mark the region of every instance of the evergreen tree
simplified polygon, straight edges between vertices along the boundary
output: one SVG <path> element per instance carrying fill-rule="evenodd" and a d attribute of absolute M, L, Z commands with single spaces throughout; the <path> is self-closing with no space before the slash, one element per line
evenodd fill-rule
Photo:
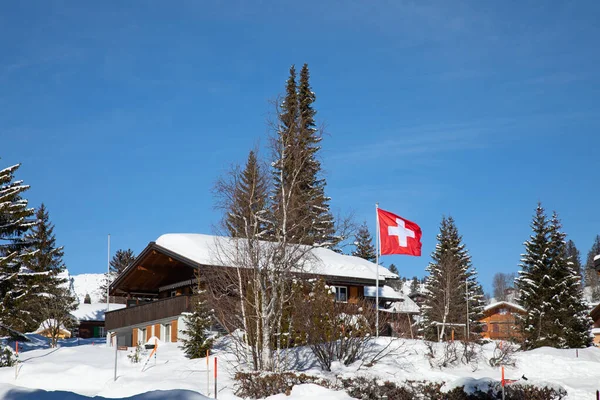
<path fill-rule="evenodd" d="M 419 281 L 418 277 L 414 276 L 412 279 L 410 287 L 410 294 L 413 294 L 419 292 Z"/>
<path fill-rule="evenodd" d="M 27 207 L 28 203 L 22 196 L 30 187 L 19 180 L 15 181 L 13 176 L 20 166 L 19 164 L 0 170 L 0 323 L 15 327 L 26 317 L 25 311 L 18 308 L 18 300 L 22 297 L 27 295 L 29 289 L 23 279 L 33 275 L 26 270 L 23 264 L 32 255 L 24 235 L 35 223 L 32 219 L 35 210 Z"/>
<path fill-rule="evenodd" d="M 322 138 L 320 132 L 316 127 L 315 118 L 316 112 L 313 107 L 316 97 L 310 85 L 310 76 L 308 65 L 304 64 L 301 70 L 298 90 L 299 112 L 299 143 L 304 159 L 301 179 L 302 183 L 301 191 L 307 198 L 308 213 L 311 217 L 312 222 L 308 230 L 309 243 L 332 248 L 336 243 L 334 224 L 334 219 L 331 213 L 329 204 L 330 198 L 325 195 L 326 180 L 321 175 L 321 164 L 317 156 Z"/>
<path fill-rule="evenodd" d="M 588 253 L 584 269 L 585 281 L 585 285 L 591 293 L 591 300 L 594 302 L 600 301 L 600 279 L 594 267 L 594 257 L 600 253 L 600 235 L 597 235 L 591 248 Z"/>
<path fill-rule="evenodd" d="M 89 294 L 90 293 L 86 293 L 85 297 L 84 298 L 84 304 L 91 304 L 91 298 Z"/>
<path fill-rule="evenodd" d="M 235 189 L 231 191 L 233 198 L 228 201 L 226 206 L 225 225 L 229 233 L 233 237 L 252 237 L 263 234 L 267 228 L 266 224 L 267 218 L 266 214 L 269 184 L 266 176 L 262 170 L 256 155 L 255 151 L 250 151 L 246 165 L 242 172 L 234 171 L 233 183 Z"/>
<path fill-rule="evenodd" d="M 575 244 L 572 240 L 568 240 L 566 244 L 566 249 L 567 255 L 573 264 L 573 268 L 576 273 L 579 277 L 580 285 L 583 286 L 583 278 L 584 280 L 583 271 L 583 267 L 581 261 L 580 253 Z"/>
<path fill-rule="evenodd" d="M 523 346 L 528 349 L 544 346 L 559 347 L 582 346 L 588 343 L 589 319 L 586 315 L 579 283 L 579 278 L 573 268 L 566 249 L 565 236 L 560 230 L 561 226 L 556 212 L 549 223 L 542 205 L 538 204 L 531 226 L 533 233 L 525 244 L 525 254 L 522 255 L 520 276 L 516 280 L 520 293 L 519 303 L 527 310 L 527 314 L 519 318 L 524 341 Z"/>
<path fill-rule="evenodd" d="M 435 250 L 432 254 L 432 261 L 427 268 L 428 274 L 425 287 L 426 297 L 422 308 L 423 314 L 423 326 L 425 337 L 430 340 L 443 340 L 449 337 L 450 331 L 449 324 L 469 324 L 469 334 L 477 331 L 477 323 L 481 318 L 484 305 L 483 291 L 477 280 L 477 274 L 471 263 L 471 258 L 451 217 L 444 217 L 441 222 L 440 231 L 437 237 L 438 243 Z"/>
<path fill-rule="evenodd" d="M 63 260 L 63 247 L 57 247 L 54 232 L 54 225 L 50 222 L 49 213 L 43 203 L 35 214 L 37 222 L 25 236 L 25 240 L 29 243 L 28 248 L 33 254 L 23 263 L 27 270 L 34 273 L 26 278 L 26 282 L 29 288 L 29 293 L 20 299 L 19 308 L 25 311 L 26 317 L 23 321 L 24 325 L 22 329 L 28 331 L 36 329 L 46 319 L 65 320 L 76 305 L 76 300 L 71 294 L 69 284 L 63 273 L 66 269 Z M 52 307 L 52 312 L 48 312 L 50 303 Z M 64 315 L 55 315 L 60 312 Z"/>
<path fill-rule="evenodd" d="M 376 251 L 375 247 L 372 242 L 372 238 L 367 225 L 365 221 L 359 228 L 355 236 L 355 249 L 352 253 L 353 256 L 365 259 L 372 262 L 376 262 Z"/>
<path fill-rule="evenodd" d="M 274 180 L 273 206 L 275 218 L 275 235 L 296 243 L 334 248 L 338 240 L 335 236 L 334 220 L 329 207 L 329 198 L 325 196 L 326 181 L 321 176 L 321 165 L 317 155 L 320 148 L 321 135 L 315 124 L 314 117 L 316 113 L 313 107 L 315 96 L 310 86 L 308 67 L 305 63 L 301 71 L 299 84 L 297 84 L 295 66 L 290 67 L 290 75 L 287 81 L 285 98 L 280 108 L 279 121 L 275 149 L 275 160 L 272 164 Z"/>
<path fill-rule="evenodd" d="M 592 323 L 587 307 L 583 299 L 583 295 L 578 272 L 574 267 L 574 263 L 568 251 L 568 247 L 565 241 L 566 234 L 561 231 L 562 226 L 557 213 L 553 212 L 549 233 L 550 245 L 550 274 L 553 280 L 550 289 L 552 296 L 546 300 L 551 304 L 548 313 L 549 319 L 554 321 L 553 325 L 554 331 L 544 335 L 556 343 L 555 347 L 568 348 L 586 347 L 591 345 L 590 331 Z"/>
<path fill-rule="evenodd" d="M 399 272 L 396 266 L 393 263 L 389 266 L 388 270 L 393 273 L 397 275 L 399 275 Z M 402 282 L 405 282 L 407 278 L 403 277 L 401 278 Z"/>
<path fill-rule="evenodd" d="M 128 249 L 124 250 L 119 248 L 114 254 L 110 262 L 109 274 L 105 273 L 104 279 L 99 289 L 102 295 L 100 301 L 104 303 L 106 302 L 106 298 L 107 290 L 111 282 L 112 282 L 130 265 L 135 261 L 136 256 L 132 249 Z M 110 303 L 124 303 L 125 301 L 124 297 L 114 296 L 110 296 Z"/>
<path fill-rule="evenodd" d="M 200 287 L 200 279 L 198 279 L 198 285 L 195 291 L 195 295 L 193 299 L 194 308 L 193 312 L 185 316 L 185 329 L 182 331 L 184 335 L 182 340 L 183 344 L 182 347 L 186 356 L 191 359 L 205 357 L 207 350 L 211 350 L 213 339 L 208 334 L 211 324 L 211 314 L 207 306 L 206 291 Z"/>

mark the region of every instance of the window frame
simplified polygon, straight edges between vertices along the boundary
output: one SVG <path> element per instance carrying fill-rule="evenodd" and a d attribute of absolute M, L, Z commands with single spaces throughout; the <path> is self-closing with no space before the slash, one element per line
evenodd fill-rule
<path fill-rule="evenodd" d="M 349 292 L 348 286 L 336 286 L 338 285 L 334 286 L 335 290 L 335 301 L 341 303 L 346 303 L 348 302 L 348 298 Z M 343 288 L 345 292 L 345 300 L 340 300 L 341 294 Z"/>

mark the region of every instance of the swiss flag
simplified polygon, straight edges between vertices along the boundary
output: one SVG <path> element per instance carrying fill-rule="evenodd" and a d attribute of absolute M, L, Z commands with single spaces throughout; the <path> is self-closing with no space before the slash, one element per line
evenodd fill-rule
<path fill-rule="evenodd" d="M 399 254 L 403 254 L 415 256 L 421 256 L 421 246 L 422 248 L 421 238 L 422 234 L 421 229 L 417 224 L 392 213 L 381 209 L 377 209 L 380 233 L 380 245 L 381 255 Z"/>

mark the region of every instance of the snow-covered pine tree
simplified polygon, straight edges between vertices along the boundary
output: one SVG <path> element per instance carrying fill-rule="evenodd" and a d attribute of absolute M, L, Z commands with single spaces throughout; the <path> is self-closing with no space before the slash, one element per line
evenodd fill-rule
<path fill-rule="evenodd" d="M 521 270 L 516 280 L 520 295 L 519 302 L 528 312 L 523 316 L 518 316 L 518 320 L 521 330 L 524 349 L 536 348 L 545 344 L 545 336 L 548 331 L 550 322 L 547 315 L 549 303 L 546 302 L 552 295 L 549 288 L 551 284 L 550 277 L 550 260 L 549 256 L 550 246 L 549 236 L 550 228 L 544 209 L 539 202 L 531 224 L 532 234 L 525 244 L 525 252 L 521 257 Z"/>
<path fill-rule="evenodd" d="M 583 278 L 584 280 L 583 271 L 583 267 L 581 261 L 580 253 L 575 244 L 572 240 L 568 240 L 566 244 L 566 251 L 567 255 L 573 263 L 573 268 L 575 272 L 576 272 L 580 279 L 580 284 L 583 288 Z"/>
<path fill-rule="evenodd" d="M 26 315 L 22 329 L 28 332 L 39 327 L 42 322 L 50 319 L 67 322 L 69 315 L 76 307 L 76 299 L 71 295 L 69 285 L 66 278 L 62 274 L 66 269 L 63 260 L 63 247 L 57 247 L 54 231 L 54 225 L 50 222 L 49 214 L 44 204 L 41 204 L 35 215 L 37 223 L 30 231 L 25 234 L 25 240 L 29 243 L 28 250 L 32 252 L 32 256 L 27 258 L 23 265 L 30 271 L 37 274 L 29 276 L 25 279 L 29 289 L 28 294 L 20 298 L 19 308 L 25 311 Z"/>
<path fill-rule="evenodd" d="M 561 231 L 562 226 L 557 213 L 553 212 L 549 228 L 549 234 L 550 246 L 549 250 L 551 282 L 549 286 L 551 297 L 545 300 L 550 304 L 548 315 L 552 328 L 545 336 L 548 342 L 552 343 L 553 347 L 568 348 L 586 347 L 591 345 L 590 331 L 592 323 L 589 313 L 583 299 L 583 294 L 580 283 L 580 277 L 575 269 L 565 241 L 566 234 Z"/>
<path fill-rule="evenodd" d="M 367 225 L 365 221 L 359 228 L 355 236 L 355 249 L 352 253 L 352 255 L 375 263 L 376 257 L 376 251 L 375 247 L 372 242 L 372 238 Z M 396 271 L 397 274 L 397 268 Z"/>
<path fill-rule="evenodd" d="M 132 249 L 128 249 L 124 250 L 119 248 L 114 254 L 110 262 L 110 268 L 109 273 L 105 273 L 105 275 L 99 290 L 102 295 L 100 302 L 106 303 L 107 290 L 109 285 L 130 265 L 135 261 L 136 256 Z M 122 297 L 114 296 L 110 296 L 110 303 L 125 303 L 125 299 Z"/>
<path fill-rule="evenodd" d="M 201 286 L 199 276 L 198 279 L 198 284 L 195 290 L 195 295 L 192 300 L 194 309 L 192 313 L 187 314 L 184 319 L 185 323 L 185 328 L 183 331 L 182 348 L 186 356 L 191 359 L 205 357 L 207 350 L 212 349 L 213 339 L 209 334 L 209 330 L 211 326 L 212 315 L 207 305 L 206 292 Z"/>
<path fill-rule="evenodd" d="M 221 192 L 232 192 L 232 198 L 226 198 L 225 204 L 222 205 L 225 210 L 224 223 L 231 237 L 238 237 L 249 238 L 257 235 L 261 236 L 266 232 L 268 217 L 266 214 L 267 210 L 269 183 L 267 177 L 260 164 L 255 151 L 250 151 L 244 170 L 234 169 L 231 177 L 234 190 Z M 220 181 L 215 189 L 219 190 L 221 185 L 226 184 Z"/>
<path fill-rule="evenodd" d="M 452 217 L 444 217 L 441 223 L 440 232 L 437 236 L 438 243 L 432 255 L 433 260 L 426 269 L 429 274 L 426 279 L 425 287 L 426 297 L 422 307 L 423 319 L 423 331 L 426 339 L 433 340 L 444 340 L 450 337 L 450 325 L 454 325 L 457 334 L 462 336 L 463 326 L 469 325 L 469 337 L 472 337 L 470 333 L 477 332 L 477 323 L 481 317 L 484 305 L 483 290 L 477 280 L 477 273 L 471 263 L 471 258 L 459 234 Z"/>
<path fill-rule="evenodd" d="M 586 263 L 584 268 L 585 286 L 589 291 L 591 299 L 594 302 L 600 301 L 600 278 L 597 273 L 594 267 L 594 257 L 600 253 L 600 235 L 597 235 L 594 240 L 593 244 L 587 255 Z"/>
<path fill-rule="evenodd" d="M 24 277 L 32 275 L 23 267 L 23 262 L 33 254 L 27 248 L 28 243 L 24 236 L 25 232 L 31 228 L 36 223 L 32 218 L 35 209 L 28 208 L 28 201 L 21 196 L 29 189 L 29 185 L 24 185 L 22 180 L 14 180 L 14 175 L 21 164 L 17 164 L 0 171 L 0 322 L 11 326 L 24 319 L 24 311 L 17 308 L 18 299 L 27 294 L 28 289 L 24 281 Z"/>

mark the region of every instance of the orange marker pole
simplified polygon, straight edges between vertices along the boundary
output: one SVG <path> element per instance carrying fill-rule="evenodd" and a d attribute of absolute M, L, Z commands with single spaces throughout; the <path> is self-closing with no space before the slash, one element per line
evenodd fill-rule
<path fill-rule="evenodd" d="M 18 347 L 18 341 L 14 342 L 16 343 L 15 347 L 17 359 L 15 365 L 15 380 L 17 379 L 18 375 L 18 352 L 19 354 Z"/>
<path fill-rule="evenodd" d="M 209 396 L 210 392 L 210 384 L 209 379 L 210 381 L 210 374 L 209 355 L 209 351 L 207 348 L 206 353 L 206 357 L 207 375 L 207 396 Z"/>
<path fill-rule="evenodd" d="M 215 357 L 214 360 L 214 393 L 215 397 L 213 398 L 217 399 L 217 357 Z"/>

